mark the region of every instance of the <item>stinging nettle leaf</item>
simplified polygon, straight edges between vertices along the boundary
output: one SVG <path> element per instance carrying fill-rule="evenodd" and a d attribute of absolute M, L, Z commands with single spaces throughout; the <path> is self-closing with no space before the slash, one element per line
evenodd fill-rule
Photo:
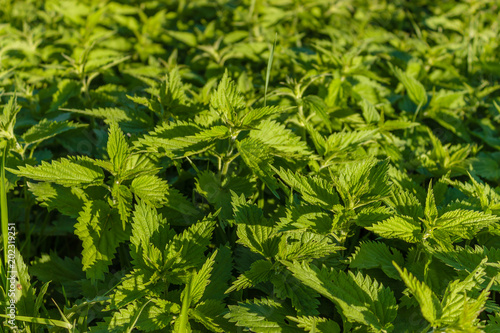
<path fill-rule="evenodd" d="M 108 267 L 111 263 L 119 243 L 125 241 L 128 237 L 127 231 L 123 227 L 118 212 L 110 207 L 105 201 L 98 200 L 86 203 L 84 209 L 79 215 L 78 222 L 75 226 L 75 234 L 83 241 L 82 264 L 87 276 L 92 281 L 104 279 L 104 274 L 108 272 Z"/>
<path fill-rule="evenodd" d="M 81 186 L 83 187 L 102 184 L 104 179 L 104 174 L 101 168 L 94 165 L 91 161 L 80 158 L 73 158 L 69 159 L 63 158 L 62 159 L 48 163 L 44 161 L 38 166 L 32 166 L 28 165 L 24 167 L 18 167 L 18 170 L 7 169 L 11 172 L 19 176 L 24 177 L 38 181 L 52 182 L 60 185 L 69 187 L 74 186 Z"/>
<path fill-rule="evenodd" d="M 107 145 L 107 152 L 112 163 L 115 173 L 118 174 L 122 168 L 124 162 L 127 157 L 129 148 L 127 142 L 123 133 L 117 123 L 112 123 L 109 129 L 109 135 Z"/>
<path fill-rule="evenodd" d="M 80 128 L 87 126 L 83 124 L 77 124 L 70 121 L 50 121 L 46 119 L 42 119 L 42 120 L 33 126 L 25 132 L 22 136 L 23 139 L 26 144 L 33 144 L 38 143 L 51 138 L 61 133 Z"/>
<path fill-rule="evenodd" d="M 350 259 L 349 267 L 365 269 L 380 268 L 384 271 L 385 274 L 394 279 L 400 280 L 401 279 L 397 271 L 392 264 L 393 261 L 401 265 L 405 264 L 403 256 L 399 250 L 392 248 L 381 242 L 370 241 L 361 243 L 357 248 L 355 252 Z"/>
<path fill-rule="evenodd" d="M 352 322 L 357 322 L 381 330 L 385 329 L 389 331 L 392 330 L 392 321 L 396 318 L 397 310 L 397 305 L 393 293 L 389 288 L 385 288 L 376 281 L 367 276 L 364 277 L 360 274 L 355 275 L 351 272 L 346 274 L 342 271 L 331 270 L 326 268 L 320 269 L 313 265 L 310 265 L 305 262 L 301 263 L 295 262 L 286 264 L 288 268 L 293 274 L 297 278 L 303 283 L 316 291 L 336 304 L 346 318 Z"/>
<path fill-rule="evenodd" d="M 430 322 L 433 326 L 437 324 L 440 317 L 441 317 L 443 309 L 437 297 L 434 293 L 425 283 L 417 280 L 405 267 L 403 271 L 395 262 L 394 265 L 399 273 L 401 277 L 420 305 L 421 310 L 423 315 L 426 320 Z"/>
<path fill-rule="evenodd" d="M 398 80 L 402 83 L 406 90 L 411 101 L 420 106 L 421 108 L 427 104 L 427 96 L 426 91 L 423 85 L 417 80 L 412 76 L 405 73 L 400 69 L 394 66 L 393 70 Z"/>

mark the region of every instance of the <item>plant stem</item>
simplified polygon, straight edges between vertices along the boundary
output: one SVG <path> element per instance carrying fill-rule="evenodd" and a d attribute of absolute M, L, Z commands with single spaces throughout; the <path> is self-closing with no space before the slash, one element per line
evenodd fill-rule
<path fill-rule="evenodd" d="M 224 161 L 220 175 L 221 175 L 223 179 L 227 174 L 229 167 L 229 166 L 234 159 L 240 154 L 238 153 L 233 156 L 233 152 L 235 147 L 235 141 L 238 134 L 237 132 L 236 134 L 232 134 L 231 136 L 229 140 L 229 145 L 228 150 L 225 157 L 223 159 Z M 232 133 L 232 129 L 231 128 L 231 133 Z"/>
<path fill-rule="evenodd" d="M 188 283 L 186 287 L 186 293 L 183 300 L 182 305 L 181 312 L 179 318 L 178 317 L 179 322 L 179 326 L 178 333 L 187 333 L 191 331 L 187 328 L 188 322 L 188 312 L 191 300 L 191 287 L 192 279 L 190 278 Z"/>
<path fill-rule="evenodd" d="M 8 244 L 8 207 L 6 191 L 5 184 L 5 167 L 8 144 L 7 142 L 2 153 L 2 160 L 0 168 L 1 177 L 0 192 L 1 221 L 3 240 L 4 264 L 7 265 L 7 258 L 8 250 L 7 252 Z"/>

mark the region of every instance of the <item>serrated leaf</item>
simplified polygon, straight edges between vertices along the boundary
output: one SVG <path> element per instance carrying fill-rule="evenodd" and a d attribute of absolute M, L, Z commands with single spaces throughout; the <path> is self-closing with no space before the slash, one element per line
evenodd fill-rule
<path fill-rule="evenodd" d="M 317 96 L 313 95 L 308 95 L 303 98 L 303 102 L 309 107 L 312 112 L 316 113 L 317 116 L 319 116 L 326 126 L 330 132 L 331 134 L 332 128 L 332 124 L 329 115 L 327 111 L 328 107 L 324 100 Z"/>
<path fill-rule="evenodd" d="M 112 123 L 109 129 L 109 135 L 107 145 L 107 152 L 112 163 L 115 174 L 118 174 L 122 168 L 123 165 L 128 153 L 129 148 L 127 142 L 123 133 L 119 127 L 117 123 Z"/>
<path fill-rule="evenodd" d="M 402 83 L 406 90 L 408 95 L 412 102 L 413 102 L 417 105 L 424 106 L 427 102 L 427 96 L 426 91 L 423 85 L 417 80 L 414 77 L 407 74 L 402 71 L 398 68 L 396 66 L 393 70 L 398 80 Z"/>
<path fill-rule="evenodd" d="M 451 235 L 457 236 L 466 239 L 470 239 L 481 229 L 496 222 L 500 219 L 498 216 L 487 214 L 483 212 L 461 209 L 458 209 L 446 212 L 440 216 L 435 222 L 436 228 L 445 232 Z"/>
<path fill-rule="evenodd" d="M 32 262 L 30 266 L 30 273 L 34 275 L 38 280 L 45 282 L 51 281 L 55 284 L 61 284 L 65 289 L 66 295 L 69 297 L 77 297 L 81 296 L 82 290 L 81 291 L 80 281 L 86 279 L 85 273 L 83 271 L 81 262 L 79 258 L 74 258 L 72 259 L 67 257 L 63 258 L 59 256 L 54 252 L 49 253 L 51 254 L 43 254 Z"/>
<path fill-rule="evenodd" d="M 380 200 L 389 196 L 391 192 L 391 187 L 388 181 L 388 160 L 378 163 L 371 158 L 366 160 L 347 163 L 340 172 L 340 174 L 335 180 L 336 187 L 345 205 L 350 208 L 356 208 Z"/>
<path fill-rule="evenodd" d="M 284 260 L 304 260 L 317 259 L 329 255 L 342 248 L 336 244 L 327 236 L 316 234 L 315 233 L 301 230 L 294 230 L 280 233 L 280 240 L 278 258 Z"/>
<path fill-rule="evenodd" d="M 130 190 L 139 198 L 143 200 L 156 206 L 166 202 L 167 192 L 168 194 L 169 188 L 168 183 L 164 180 L 154 175 L 144 175 L 134 178 L 130 186 Z"/>
<path fill-rule="evenodd" d="M 51 105 L 50 106 L 49 112 L 57 111 L 59 107 L 63 106 L 70 98 L 79 94 L 80 94 L 80 83 L 69 79 L 59 81 L 57 85 L 58 90 L 53 96 Z"/>
<path fill-rule="evenodd" d="M 126 240 L 128 236 L 127 232 L 123 228 L 118 212 L 110 208 L 108 204 L 100 200 L 86 203 L 84 209 L 80 214 L 77 225 L 75 223 L 75 234 L 83 241 L 82 263 L 88 279 L 94 280 L 100 280 L 104 279 L 104 274 L 108 272 L 108 267 L 111 263 L 119 243 Z"/>
<path fill-rule="evenodd" d="M 232 126 L 235 126 L 237 121 L 238 113 L 246 108 L 246 104 L 241 93 L 233 81 L 229 76 L 229 72 L 226 70 L 221 80 L 218 85 L 216 91 L 212 95 L 210 101 L 210 108 L 218 113 L 222 118 L 222 120 Z"/>
<path fill-rule="evenodd" d="M 271 278 L 274 273 L 273 269 L 273 265 L 270 261 L 266 260 L 258 260 L 253 262 L 249 270 L 244 272 L 235 280 L 230 288 L 226 290 L 226 293 L 229 293 L 233 291 L 237 291 L 248 288 L 253 287 L 262 282 L 266 282 Z"/>
<path fill-rule="evenodd" d="M 206 287 L 201 301 L 206 301 L 207 302 L 215 300 L 221 301 L 228 296 L 224 293 L 228 287 L 230 281 L 232 277 L 233 263 L 232 252 L 230 248 L 226 245 L 227 246 L 218 246 L 217 253 L 210 280 L 211 280 L 210 284 Z"/>
<path fill-rule="evenodd" d="M 350 257 L 349 267 L 353 268 L 364 269 L 381 268 L 386 275 L 394 279 L 401 280 L 398 272 L 394 267 L 392 263 L 393 261 L 400 265 L 404 265 L 404 257 L 399 250 L 392 248 L 381 242 L 369 241 L 360 243 L 360 245 L 356 247 L 354 254 Z"/>
<path fill-rule="evenodd" d="M 200 323 L 212 332 L 228 332 L 222 327 L 221 323 L 226 324 L 225 320 L 222 316 L 226 311 L 225 304 L 215 300 L 210 299 L 200 303 L 193 309 L 189 309 L 189 316 L 193 318 L 196 321 Z"/>
<path fill-rule="evenodd" d="M 163 255 L 162 251 L 165 247 L 175 236 L 175 232 L 169 228 L 166 219 L 159 215 L 154 207 L 147 205 L 144 201 L 140 201 L 135 207 L 132 228 L 132 235 L 130 239 L 133 246 L 130 247 L 131 255 L 136 265 L 141 265 L 146 268 L 157 269 L 162 262 Z"/>
<path fill-rule="evenodd" d="M 364 118 L 367 123 L 371 123 L 378 122 L 380 119 L 380 115 L 373 104 L 372 104 L 366 99 L 362 99 L 361 104 L 362 113 Z"/>
<path fill-rule="evenodd" d="M 280 124 L 273 120 L 264 120 L 252 130 L 249 132 L 249 137 L 256 140 L 270 148 L 270 153 L 286 158 L 299 158 L 307 156 L 311 154 L 307 146 L 306 142 L 303 141 L 291 131 L 287 129 L 284 125 Z"/>
<path fill-rule="evenodd" d="M 258 140 L 250 138 L 246 138 L 241 141 L 236 141 L 236 145 L 241 156 L 246 165 L 262 180 L 276 197 L 279 198 L 277 191 L 278 187 L 277 180 L 273 177 L 273 173 L 270 165 L 272 165 L 272 158 L 269 151 L 263 149 L 263 143 Z"/>
<path fill-rule="evenodd" d="M 437 324 L 438 320 L 442 314 L 442 307 L 437 297 L 429 287 L 423 282 L 418 281 L 405 267 L 403 271 L 397 264 L 394 264 L 401 277 L 420 305 L 420 308 L 425 319 L 430 322 L 433 326 Z"/>
<path fill-rule="evenodd" d="M 87 126 L 83 124 L 76 124 L 70 121 L 50 121 L 46 119 L 42 119 L 41 121 L 34 125 L 21 136 L 26 144 L 33 144 L 38 143 L 51 138 L 59 134 L 72 130 L 80 128 Z"/>
<path fill-rule="evenodd" d="M 192 306 L 198 303 L 203 296 L 205 289 L 210 282 L 210 278 L 213 267 L 217 253 L 216 250 L 205 262 L 198 272 L 193 274 L 190 281 L 181 295 L 181 302 L 185 297 L 189 297 L 189 306 Z M 189 291 L 185 290 L 190 287 Z"/>
<path fill-rule="evenodd" d="M 93 109 L 87 109 L 83 110 L 79 109 L 60 109 L 62 110 L 70 112 L 84 115 L 101 119 L 105 119 L 107 123 L 114 123 L 112 122 L 120 123 L 126 121 L 131 121 L 132 119 L 128 113 L 128 112 L 122 109 L 118 108 L 95 108 Z"/>
<path fill-rule="evenodd" d="M 288 316 L 287 318 L 297 323 L 297 326 L 304 329 L 306 332 L 313 333 L 340 333 L 341 331 L 340 327 L 335 321 L 321 317 L 306 316 L 302 316 L 296 317 Z"/>
<path fill-rule="evenodd" d="M 210 241 L 216 223 L 213 216 L 209 215 L 199 222 L 192 225 L 181 233 L 177 235 L 167 244 L 164 256 L 164 261 L 165 265 L 162 268 L 166 274 L 168 274 L 177 279 L 184 278 L 187 272 L 194 268 L 199 268 L 206 260 L 204 254 Z"/>
<path fill-rule="evenodd" d="M 260 123 L 261 120 L 273 115 L 283 112 L 284 108 L 277 106 L 264 106 L 266 107 L 256 108 L 257 109 L 252 108 L 242 117 L 241 122 L 241 127 L 249 127 L 251 128 Z"/>
<path fill-rule="evenodd" d="M 194 124 L 189 123 L 177 122 L 156 128 L 155 131 L 151 132 L 142 139 L 139 139 L 136 143 L 136 145 L 148 147 L 148 151 L 155 152 L 164 153 L 173 158 L 193 155 L 207 150 L 211 148 L 214 141 L 224 139 L 229 137 L 228 127 L 222 126 L 214 126 L 208 129 L 204 129 Z"/>
<path fill-rule="evenodd" d="M 390 218 L 366 228 L 385 238 L 389 239 L 394 238 L 400 239 L 410 243 L 415 243 L 419 241 L 421 232 L 421 226 L 417 223 L 411 218 L 407 216 L 394 216 Z"/>
<path fill-rule="evenodd" d="M 19 176 L 29 178 L 34 180 L 52 182 L 60 185 L 69 187 L 74 186 L 83 186 L 83 187 L 102 184 L 104 179 L 104 174 L 102 170 L 91 162 L 84 159 L 70 159 L 62 158 L 62 159 L 48 163 L 44 161 L 38 166 L 32 166 L 28 165 L 24 167 L 18 167 L 18 170 L 9 169 L 9 171 Z"/>
<path fill-rule="evenodd" d="M 83 207 L 88 198 L 84 190 L 77 187 L 66 187 L 59 185 L 46 182 L 35 183 L 27 182 L 28 188 L 33 194 L 42 207 L 46 207 L 49 211 L 56 209 L 63 214 L 75 218 L 79 216 L 79 210 L 74 207 Z"/>
<path fill-rule="evenodd" d="M 333 206 L 339 203 L 339 198 L 331 183 L 319 177 L 309 177 L 281 168 L 277 172 L 281 179 L 293 190 L 298 192 L 302 195 L 304 200 L 314 205 L 319 205 L 328 210 L 332 209 Z"/>
<path fill-rule="evenodd" d="M 294 327 L 286 323 L 286 317 L 292 314 L 292 311 L 282 304 L 270 299 L 264 298 L 262 299 L 255 299 L 252 301 L 248 300 L 244 302 L 239 302 L 238 305 L 229 305 L 229 312 L 225 317 L 229 319 L 230 322 L 235 322 L 237 326 L 251 329 L 254 333 L 271 333 L 288 332 L 292 333 L 301 331 Z"/>
<path fill-rule="evenodd" d="M 335 303 L 349 321 L 356 322 L 369 326 L 379 330 L 385 329 L 389 331 L 392 329 L 392 321 L 396 318 L 397 310 L 396 301 L 392 292 L 389 288 L 385 288 L 376 281 L 368 277 L 363 277 L 361 274 L 355 275 L 351 272 L 347 274 L 341 271 L 329 270 L 326 268 L 320 269 L 315 266 L 305 263 L 294 262 L 286 264 L 288 268 L 298 280 Z"/>
<path fill-rule="evenodd" d="M 132 198 L 133 200 L 132 194 L 128 187 L 124 185 L 117 185 L 115 184 L 112 188 L 113 203 L 112 206 L 117 208 L 121 218 L 123 225 L 128 221 L 128 218 L 132 209 Z"/>
<path fill-rule="evenodd" d="M 425 208 L 424 213 L 426 219 L 432 223 L 434 222 L 438 215 L 438 213 L 434 196 L 434 192 L 432 188 L 432 183 L 429 183 L 429 187 L 427 193 Z"/>
<path fill-rule="evenodd" d="M 392 192 L 391 197 L 386 200 L 390 206 L 394 208 L 399 214 L 415 218 L 424 218 L 424 211 L 421 203 L 415 195 L 406 189 L 398 189 Z"/>
<path fill-rule="evenodd" d="M 232 218 L 231 194 L 230 191 L 234 191 L 238 195 L 242 194 L 246 197 L 249 197 L 253 192 L 254 184 L 249 177 L 226 177 L 222 180 L 214 173 L 210 171 L 205 171 L 198 174 L 196 185 L 197 191 L 207 199 L 209 203 L 214 204 L 216 209 L 222 208 L 221 209 L 220 217 L 227 220 Z"/>

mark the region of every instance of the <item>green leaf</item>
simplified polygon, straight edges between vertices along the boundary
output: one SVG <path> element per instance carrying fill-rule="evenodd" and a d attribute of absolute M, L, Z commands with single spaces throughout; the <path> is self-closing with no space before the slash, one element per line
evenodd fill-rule
<path fill-rule="evenodd" d="M 272 157 L 270 156 L 270 152 L 263 148 L 263 143 L 259 140 L 251 138 L 246 138 L 241 141 L 236 141 L 237 148 L 244 162 L 266 185 L 277 198 L 280 198 L 277 192 L 278 186 L 276 179 L 273 177 L 273 173 L 271 168 L 272 162 Z"/>
<path fill-rule="evenodd" d="M 245 128 L 247 127 L 252 128 L 261 122 L 261 120 L 273 115 L 283 112 L 284 108 L 277 106 L 264 106 L 266 107 L 256 108 L 257 109 L 252 108 L 245 114 L 241 120 L 241 126 Z"/>
<path fill-rule="evenodd" d="M 302 332 L 295 327 L 290 325 L 286 321 L 287 316 L 294 313 L 284 305 L 268 298 L 264 298 L 262 299 L 247 300 L 244 302 L 239 302 L 238 305 L 228 305 L 229 309 L 229 313 L 225 317 L 229 319 L 230 322 L 235 322 L 238 327 L 247 328 L 256 333 L 271 333 L 288 332 L 292 333 L 297 332 Z"/>
<path fill-rule="evenodd" d="M 299 173 L 295 173 L 290 170 L 281 169 L 276 171 L 282 180 L 294 191 L 296 191 L 302 195 L 303 199 L 311 204 L 320 206 L 325 209 L 330 210 L 339 203 L 339 198 L 331 183 L 317 176 L 311 177 L 304 176 Z"/>
<path fill-rule="evenodd" d="M 66 257 L 64 259 L 58 256 L 54 251 L 49 254 L 43 254 L 40 258 L 36 258 L 30 265 L 30 273 L 34 275 L 39 280 L 45 282 L 51 281 L 55 284 L 61 284 L 65 289 L 67 297 L 78 297 L 82 295 L 82 288 L 79 282 L 86 279 L 85 273 L 83 271 L 81 262 L 79 258 L 73 258 L 73 259 Z"/>
<path fill-rule="evenodd" d="M 141 147 L 147 147 L 148 151 L 159 153 L 164 153 L 173 158 L 193 155 L 207 150 L 211 148 L 215 140 L 225 139 L 229 137 L 228 127 L 222 126 L 214 126 L 208 129 L 203 129 L 194 124 L 179 121 L 174 123 L 174 122 L 158 127 L 143 138 L 135 142 L 136 146 Z"/>
<path fill-rule="evenodd" d="M 193 274 L 191 278 L 191 282 L 185 287 L 190 289 L 189 293 L 185 288 L 181 295 L 181 302 L 185 297 L 189 297 L 189 301 L 190 306 L 197 304 L 203 296 L 205 289 L 210 282 L 210 278 L 213 267 L 217 253 L 216 250 L 205 262 L 199 271 Z"/>
<path fill-rule="evenodd" d="M 186 103 L 186 96 L 184 92 L 184 88 L 178 66 L 176 67 L 170 71 L 162 82 L 160 90 L 160 100 L 162 104 L 171 110 L 177 106 Z"/>
<path fill-rule="evenodd" d="M 327 114 L 328 107 L 324 100 L 317 96 L 313 95 L 308 95 L 303 98 L 303 102 L 308 106 L 308 108 L 318 116 L 319 116 L 324 123 L 328 129 L 331 134 L 332 128 L 332 123 L 330 119 L 328 112 Z"/>
<path fill-rule="evenodd" d="M 412 76 L 405 73 L 400 69 L 394 66 L 393 70 L 395 74 L 398 79 L 404 86 L 411 101 L 418 105 L 422 107 L 427 104 L 427 96 L 426 91 L 423 85 L 417 80 Z"/>
<path fill-rule="evenodd" d="M 138 177 L 134 178 L 130 186 L 130 190 L 139 198 L 157 207 L 166 202 L 167 192 L 168 194 L 169 188 L 168 183 L 164 180 L 154 175 L 143 175 Z"/>
<path fill-rule="evenodd" d="M 59 185 L 46 182 L 35 183 L 27 182 L 28 188 L 33 194 L 42 207 L 46 207 L 50 211 L 56 209 L 63 214 L 75 218 L 79 216 L 79 210 L 74 207 L 83 207 L 86 201 L 88 201 L 88 197 L 84 191 L 77 187 L 66 187 Z"/>
<path fill-rule="evenodd" d="M 0 138 L 5 138 L 8 140 L 15 138 L 14 129 L 16 122 L 16 117 L 17 113 L 21 110 L 21 106 L 17 105 L 17 100 L 15 96 L 12 96 L 7 104 L 4 105 L 2 112 L 0 115 Z"/>
<path fill-rule="evenodd" d="M 401 279 L 397 271 L 392 263 L 393 261 L 400 265 L 404 265 L 404 257 L 399 250 L 392 248 L 381 242 L 369 241 L 360 243 L 360 245 L 356 247 L 354 254 L 350 257 L 349 267 L 361 269 L 366 269 L 381 268 L 388 277 L 399 280 Z"/>
<path fill-rule="evenodd" d="M 342 157 L 345 152 L 351 152 L 356 150 L 360 146 L 368 143 L 376 137 L 378 130 L 376 129 L 368 129 L 366 130 L 360 130 L 347 132 L 347 131 L 338 132 L 331 134 L 328 138 L 325 143 L 325 151 L 324 155 L 331 158 L 338 157 Z"/>
<path fill-rule="evenodd" d="M 176 235 L 166 247 L 164 255 L 164 265 L 162 268 L 163 272 L 175 279 L 185 279 L 187 273 L 193 268 L 197 269 L 207 260 L 203 253 L 207 250 L 216 223 L 213 216 L 209 215 L 199 222 L 192 225 L 180 234 Z"/>
<path fill-rule="evenodd" d="M 387 198 L 386 202 L 388 202 L 390 206 L 394 208 L 399 214 L 411 217 L 418 218 L 424 218 L 424 211 L 421 203 L 415 195 L 406 189 L 397 189 L 392 193 L 391 197 Z"/>
<path fill-rule="evenodd" d="M 197 46 L 197 42 L 196 37 L 193 33 L 183 31 L 165 30 L 166 34 L 178 41 L 179 41 L 186 44 L 187 46 L 191 47 L 195 47 Z"/>
<path fill-rule="evenodd" d="M 22 136 L 26 144 L 33 144 L 38 143 L 51 138 L 59 134 L 72 130 L 80 128 L 87 126 L 83 124 L 76 124 L 70 121 L 50 121 L 46 119 L 42 119 L 42 120 L 28 129 Z"/>
<path fill-rule="evenodd" d="M 258 260 L 253 262 L 249 270 L 244 272 L 235 280 L 230 288 L 226 290 L 226 293 L 237 291 L 248 288 L 257 286 L 259 283 L 269 281 L 274 273 L 273 269 L 273 265 L 270 261 L 266 260 Z"/>
<path fill-rule="evenodd" d="M 232 252 L 230 248 L 226 245 L 224 246 L 220 245 L 217 250 L 217 253 L 210 280 L 211 280 L 210 284 L 206 288 L 201 301 L 209 302 L 211 300 L 217 300 L 221 301 L 228 296 L 225 293 L 229 285 L 229 283 L 232 278 L 233 263 Z"/>
<path fill-rule="evenodd" d="M 18 170 L 9 169 L 9 171 L 19 176 L 39 181 L 43 181 L 52 182 L 66 187 L 79 186 L 85 187 L 95 185 L 102 185 L 104 178 L 104 174 L 102 170 L 91 162 L 84 159 L 71 158 L 71 159 L 62 158 L 62 159 L 49 163 L 42 161 L 41 165 L 35 167 L 28 165 L 24 167 L 18 167 Z"/>
<path fill-rule="evenodd" d="M 311 153 L 308 148 L 306 142 L 303 141 L 290 130 L 286 129 L 284 125 L 280 124 L 273 120 L 264 120 L 252 130 L 250 131 L 249 136 L 251 138 L 260 141 L 260 143 L 266 145 L 271 153 L 286 158 L 301 158 L 310 155 Z"/>
<path fill-rule="evenodd" d="M 293 274 L 298 279 L 307 286 L 313 289 L 336 304 L 339 309 L 346 318 L 351 322 L 357 322 L 374 328 L 378 330 L 392 330 L 392 323 L 396 317 L 397 311 L 396 301 L 392 292 L 389 288 L 385 288 L 375 280 L 372 280 L 369 276 L 364 277 L 360 274 L 354 275 L 351 271 L 347 274 L 342 271 L 330 270 L 326 268 L 320 269 L 313 265 L 310 265 L 305 262 L 302 263 L 296 262 L 286 264 L 288 268 Z"/>
<path fill-rule="evenodd" d="M 471 239 L 478 232 L 482 229 L 500 220 L 500 217 L 482 212 L 462 209 L 457 209 L 446 212 L 439 217 L 435 222 L 436 228 L 451 235 L 466 239 Z"/>
<path fill-rule="evenodd" d="M 242 196 L 239 197 L 233 194 L 233 202 L 235 222 L 237 226 L 238 243 L 243 244 L 254 252 L 262 255 L 265 257 L 272 258 L 278 253 L 279 239 L 277 236 L 275 228 L 271 226 L 269 222 L 263 218 L 262 210 L 256 206 L 245 202 L 245 198 Z"/>
<path fill-rule="evenodd" d="M 434 222 L 438 215 L 438 213 L 434 196 L 434 192 L 432 188 L 432 183 L 429 183 L 429 187 L 427 193 L 425 208 L 424 212 L 426 219 L 432 223 Z"/>
<path fill-rule="evenodd" d="M 307 316 L 303 316 L 297 317 L 287 316 L 288 319 L 296 322 L 299 328 L 303 328 L 306 332 L 313 333 L 340 333 L 341 330 L 339 326 L 335 321 L 328 319 L 320 317 Z"/>
<path fill-rule="evenodd" d="M 100 200 L 86 203 L 84 209 L 80 214 L 78 221 L 75 225 L 75 234 L 83 241 L 82 263 L 88 279 L 95 280 L 104 280 L 104 274 L 108 272 L 108 267 L 111 263 L 119 243 L 125 241 L 128 237 L 128 233 L 123 228 L 118 212 L 110 208 L 108 204 Z"/>
<path fill-rule="evenodd" d="M 367 159 L 359 162 L 352 162 L 348 163 L 341 169 L 340 174 L 335 180 L 337 189 L 345 205 L 350 208 L 356 208 L 382 199 L 388 197 L 391 193 L 391 187 L 388 181 L 388 160 L 378 163 L 372 159 Z"/>
<path fill-rule="evenodd" d="M 53 319 L 43 318 L 38 318 L 26 316 L 22 316 L 16 315 L 16 320 L 37 324 L 48 325 L 63 328 L 70 330 L 74 328 L 71 324 L 64 321 L 57 320 Z M 10 318 L 8 315 L 4 314 L 0 314 L 0 317 L 6 318 Z"/>
<path fill-rule="evenodd" d="M 407 216 L 394 216 L 390 218 L 372 225 L 372 226 L 365 228 L 374 232 L 382 237 L 390 239 L 395 238 L 403 240 L 410 243 L 416 243 L 420 240 L 421 236 L 421 228 L 420 224 L 416 222 L 411 218 Z"/>
<path fill-rule="evenodd" d="M 365 120 L 368 124 L 378 122 L 380 119 L 380 115 L 373 104 L 372 104 L 366 99 L 362 99 L 361 104 L 362 113 Z"/>
<path fill-rule="evenodd" d="M 130 253 L 135 265 L 140 265 L 143 267 L 155 270 L 161 265 L 163 256 L 162 251 L 165 247 L 175 236 L 175 232 L 169 228 L 166 220 L 162 216 L 158 214 L 155 208 L 150 206 L 143 201 L 140 201 L 135 207 L 132 228 L 132 235 L 130 239 L 132 246 L 130 246 Z"/>
<path fill-rule="evenodd" d="M 225 319 L 221 316 L 227 311 L 224 304 L 215 300 L 210 299 L 200 303 L 193 309 L 189 309 L 189 316 L 196 321 L 200 323 L 212 332 L 225 332 L 229 331 L 224 329 L 221 324 L 224 324 L 224 326 L 228 326 Z"/>
<path fill-rule="evenodd" d="M 315 233 L 302 230 L 293 230 L 280 233 L 280 240 L 278 258 L 285 260 L 305 260 L 316 259 L 327 256 L 343 248 L 332 242 L 331 238 L 329 236 L 321 235 Z"/>
<path fill-rule="evenodd" d="M 110 124 L 115 123 L 113 122 L 119 123 L 132 120 L 127 111 L 119 108 L 98 108 L 81 110 L 79 109 L 68 109 L 62 108 L 61 110 L 84 115 L 101 119 L 105 119 L 106 122 Z"/>
<path fill-rule="evenodd" d="M 36 291 L 33 284 L 31 282 L 31 278 L 28 271 L 28 267 L 25 263 L 22 256 L 18 249 L 15 249 L 15 266 L 13 267 L 6 263 L 5 267 L 10 271 L 14 271 L 16 272 L 9 276 L 16 276 L 16 282 L 15 294 L 14 298 L 16 301 L 16 307 L 18 315 L 23 315 L 30 316 L 34 314 L 36 295 Z M 12 249 L 9 245 L 9 254 Z M 20 287 L 16 287 L 19 283 Z"/>
<path fill-rule="evenodd" d="M 246 198 L 252 195 L 254 188 L 254 184 L 249 177 L 226 177 L 222 180 L 214 173 L 210 171 L 204 171 L 199 173 L 196 182 L 196 188 L 199 193 L 208 200 L 209 203 L 214 204 L 215 208 L 217 209 L 221 208 L 221 212 L 219 216 L 224 219 L 228 220 L 232 218 L 231 191 L 235 192 L 238 195 L 243 194 Z"/>
<path fill-rule="evenodd" d="M 212 95 L 210 101 L 210 108 L 215 111 L 221 116 L 223 121 L 231 126 L 235 126 L 237 122 L 238 113 L 246 108 L 246 104 L 241 93 L 233 81 L 229 76 L 229 72 L 226 70 L 216 90 Z"/>
<path fill-rule="evenodd" d="M 464 247 L 456 246 L 453 251 L 450 251 L 442 249 L 432 251 L 432 254 L 442 262 L 458 271 L 462 275 L 468 272 L 474 271 L 474 269 L 480 265 L 483 260 L 487 258 L 486 267 L 485 269 L 487 278 L 485 283 L 481 284 L 484 288 L 490 279 L 496 278 L 496 281 L 492 287 L 493 290 L 500 291 L 500 273 L 494 265 L 500 261 L 500 250 L 493 247 L 489 248 L 476 245 L 474 248 L 468 246 Z"/>
<path fill-rule="evenodd" d="M 129 148 L 126 140 L 124 135 L 119 127 L 118 123 L 112 123 L 109 129 L 109 135 L 107 145 L 107 152 L 112 163 L 115 174 L 118 174 L 122 168 L 123 165 L 128 153 Z"/>
<path fill-rule="evenodd" d="M 437 297 L 429 287 L 425 283 L 418 280 L 409 272 L 408 272 L 405 267 L 403 271 L 395 262 L 394 265 L 399 273 L 402 279 L 415 298 L 418 302 L 424 318 L 428 321 L 434 326 L 438 323 L 438 319 L 441 317 L 443 309 Z"/>
<path fill-rule="evenodd" d="M 53 96 L 49 111 L 47 112 L 53 112 L 58 110 L 62 106 L 71 98 L 79 94 L 80 94 L 80 83 L 69 79 L 65 79 L 58 82 L 57 87 L 57 92 Z"/>
<path fill-rule="evenodd" d="M 286 217 L 281 217 L 277 228 L 283 231 L 295 229 L 306 229 L 311 230 L 319 234 L 326 234 L 330 232 L 332 228 L 332 214 L 321 208 L 321 206 L 304 204 L 299 206 L 297 205 L 287 208 Z"/>

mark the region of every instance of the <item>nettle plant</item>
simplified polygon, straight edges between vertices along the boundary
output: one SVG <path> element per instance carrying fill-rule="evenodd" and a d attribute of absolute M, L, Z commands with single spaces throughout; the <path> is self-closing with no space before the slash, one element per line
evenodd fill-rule
<path fill-rule="evenodd" d="M 435 183 L 429 182 L 427 191 L 386 160 L 367 156 L 362 146 L 375 146 L 394 135 L 389 130 L 405 130 L 415 125 L 408 121 L 389 123 L 383 119 L 358 130 L 331 133 L 327 136 L 312 131 L 310 122 L 314 122 L 314 107 L 304 109 L 311 117 L 300 118 L 309 137 L 297 134 L 280 120 L 290 110 L 280 106 L 249 107 L 227 70 L 210 96 L 208 109 L 200 111 L 190 105 L 178 71 L 174 69 L 162 83 L 149 90 L 151 98 L 129 97 L 147 109 L 161 122 L 145 135 L 123 133 L 119 122 L 97 109 L 74 110 L 70 112 L 103 117 L 109 125 L 104 157 L 70 156 L 35 165 L 34 161 L 7 168 L 10 173 L 27 179 L 26 186 L 40 205 L 74 219 L 74 233 L 82 243 L 81 260 L 45 255 L 35 261 L 31 271 L 44 283 L 34 308 L 20 308 L 26 322 L 51 325 L 53 330 L 104 332 L 159 331 L 185 332 L 198 331 L 229 332 L 241 329 L 254 332 L 398 332 L 409 320 L 414 331 L 461 331 L 480 332 L 485 323 L 483 312 L 499 313 L 498 305 L 489 298 L 491 293 L 500 291 L 498 276 L 499 252 L 482 241 L 498 233 L 498 192 L 471 177 L 471 183 L 458 182 L 445 175 Z M 51 137 L 73 125 L 40 124 L 18 139 L 10 129 L 16 112 L 8 111 L 2 119 L 3 133 L 10 133 L 9 139 L 21 142 L 10 150 L 22 158 L 29 137 Z M 68 306 L 59 312 L 62 319 L 40 320 L 41 303 L 50 280 L 60 283 Z M 23 292 L 19 299 L 27 303 L 36 297 L 27 270 L 22 266 Z M 191 179 L 193 200 L 189 199 L 170 183 L 183 177 Z M 490 316 L 489 327 L 498 327 L 499 317 Z M 68 298 L 84 296 L 69 307 Z M 179 109 L 193 114 L 178 119 Z M 307 140 L 311 140 L 316 151 L 310 150 Z M 16 110 L 12 100 L 6 110 Z M 355 158 L 339 164 L 347 155 Z M 51 272 L 55 265 L 62 275 Z M 471 246 L 471 239 L 482 240 Z"/>

